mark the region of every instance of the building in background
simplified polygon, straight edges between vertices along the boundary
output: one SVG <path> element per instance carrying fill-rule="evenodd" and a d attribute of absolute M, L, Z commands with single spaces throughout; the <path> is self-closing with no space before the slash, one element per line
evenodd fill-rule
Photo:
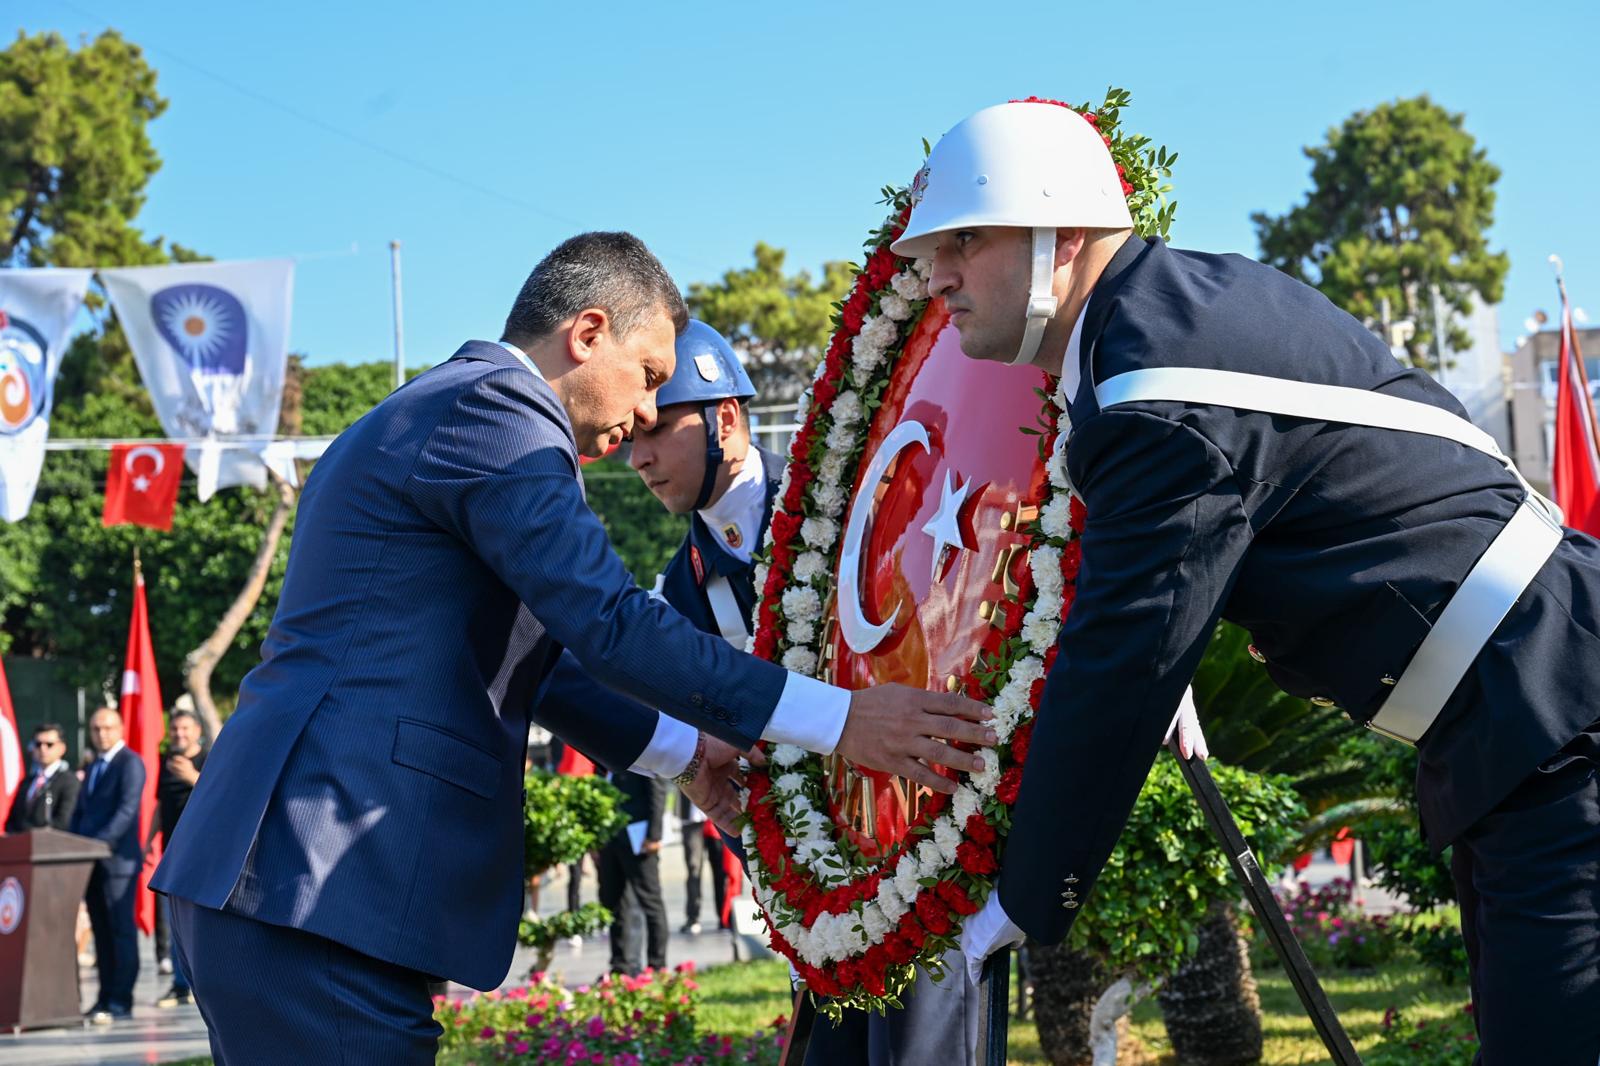
<path fill-rule="evenodd" d="M 1554 409 L 1557 386 L 1556 376 L 1560 351 L 1560 330 L 1552 327 L 1525 336 L 1510 357 L 1512 447 L 1511 456 L 1531 484 L 1541 492 L 1549 493 L 1554 437 Z M 1592 398 L 1600 403 L 1600 396 L 1593 396 L 1600 388 L 1600 328 L 1575 329 L 1579 349 L 1583 352 Z"/>

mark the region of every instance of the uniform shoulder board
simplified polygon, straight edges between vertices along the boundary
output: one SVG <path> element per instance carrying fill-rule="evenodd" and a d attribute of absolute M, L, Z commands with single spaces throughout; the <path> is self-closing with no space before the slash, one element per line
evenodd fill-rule
<path fill-rule="evenodd" d="M 705 570 L 703 560 L 697 546 L 690 544 L 690 560 L 697 585 L 703 585 L 705 580 Z"/>

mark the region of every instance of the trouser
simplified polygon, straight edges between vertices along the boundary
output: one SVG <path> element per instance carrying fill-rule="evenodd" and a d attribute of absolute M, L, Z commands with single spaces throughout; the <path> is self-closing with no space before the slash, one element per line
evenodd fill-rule
<path fill-rule="evenodd" d="M 286 1062 L 314 1066 L 422 1066 L 433 1063 L 441 1028 L 436 1022 L 425 974 L 376 959 L 317 935 L 172 899 L 172 941 L 174 957 L 192 982 L 196 1002 L 207 1026 L 215 1066 L 277 1066 Z"/>
<path fill-rule="evenodd" d="M 131 1010 L 133 991 L 139 968 L 138 947 L 134 916 L 138 866 L 133 864 L 127 874 L 108 869 L 106 862 L 96 862 L 84 896 L 94 937 L 100 988 L 94 1007 L 120 1013 Z"/>
<path fill-rule="evenodd" d="M 613 915 L 610 938 L 611 954 L 610 967 L 613 972 L 635 975 L 640 971 L 640 946 L 636 918 L 642 918 L 647 931 L 648 949 L 646 964 L 653 969 L 665 969 L 668 934 L 667 917 L 659 878 L 659 853 L 634 854 L 631 849 L 625 832 L 604 845 L 599 853 L 599 900 Z"/>
<path fill-rule="evenodd" d="M 1600 769 L 1592 758 L 1563 756 L 1547 764 L 1454 843 L 1451 862 L 1461 908 L 1463 934 L 1471 966 L 1473 999 L 1483 1066 L 1594 1066 L 1600 1058 Z"/>
<path fill-rule="evenodd" d="M 567 887 L 567 910 L 576 912 L 582 905 L 582 899 L 581 884 L 583 872 L 583 859 L 581 858 L 569 866 L 569 879 Z"/>
<path fill-rule="evenodd" d="M 913 984 L 901 998 L 905 1008 L 880 1014 L 846 1008 L 837 1027 L 819 1012 L 815 1020 L 805 1057 L 805 1066 L 924 1066 L 935 1063 L 951 1066 L 974 1063 L 977 1040 L 978 992 L 966 975 L 965 963 L 959 949 L 953 949 L 946 956 L 946 975 L 937 983 L 919 966 Z"/>
<path fill-rule="evenodd" d="M 164 918 L 161 926 L 167 930 L 169 941 L 169 956 L 172 962 L 172 988 L 177 991 L 190 991 L 190 984 L 181 961 L 174 952 L 170 952 L 170 939 L 172 924 L 172 899 L 162 894 L 157 912 L 158 916 Z"/>
<path fill-rule="evenodd" d="M 698 921 L 702 903 L 703 871 L 709 861 L 717 917 L 720 926 L 725 902 L 727 884 L 723 864 L 723 847 L 720 837 L 710 839 L 704 834 L 703 824 L 685 821 L 682 825 L 687 881 L 686 921 L 691 924 Z"/>

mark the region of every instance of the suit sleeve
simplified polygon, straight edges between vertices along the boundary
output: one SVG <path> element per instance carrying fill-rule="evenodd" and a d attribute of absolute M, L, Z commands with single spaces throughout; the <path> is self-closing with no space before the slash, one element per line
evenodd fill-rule
<path fill-rule="evenodd" d="M 56 777 L 60 779 L 59 794 L 51 814 L 50 827 L 67 831 L 70 827 L 79 797 L 81 785 L 76 776 L 69 771 L 57 772 Z"/>
<path fill-rule="evenodd" d="M 143 762 L 130 753 L 130 757 L 122 760 L 123 770 L 120 776 L 120 790 L 117 806 L 110 818 L 95 836 L 111 845 L 115 849 L 118 841 L 136 827 L 146 774 Z M 144 841 L 138 841 L 141 847 Z"/>
<path fill-rule="evenodd" d="M 591 679 L 570 652 L 564 650 L 532 710 L 533 720 L 611 771 L 620 773 L 633 767 L 650 742 L 656 726 L 657 712 L 611 690 Z"/>
<path fill-rule="evenodd" d="M 1205 437 L 1184 424 L 1137 410 L 1119 409 L 1094 415 L 1079 428 L 1069 448 L 1068 468 L 1087 510 L 1076 596 L 1059 638 L 1059 653 L 1046 684 L 1006 848 L 1000 886 L 1003 909 L 1028 934 L 1047 945 L 1064 939 L 1077 909 L 1063 905 L 1063 891 L 1077 892 L 1065 902 L 1083 902 L 1119 837 L 1161 744 L 1167 726 L 1203 654 L 1252 535 L 1231 466 Z"/>
<path fill-rule="evenodd" d="M 419 454 L 407 488 L 421 512 L 465 541 L 592 676 L 635 700 L 744 748 L 759 740 L 784 690 L 787 674 L 783 669 L 732 649 L 722 638 L 707 635 L 633 583 L 580 491 L 572 449 L 548 387 L 521 368 L 504 368 L 485 374 L 461 396 L 435 429 Z"/>

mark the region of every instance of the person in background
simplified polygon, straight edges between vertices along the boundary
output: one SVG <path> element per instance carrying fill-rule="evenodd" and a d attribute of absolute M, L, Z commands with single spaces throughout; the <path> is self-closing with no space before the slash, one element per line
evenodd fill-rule
<path fill-rule="evenodd" d="M 726 923 L 721 919 L 725 909 L 727 879 L 723 865 L 724 846 L 720 835 L 704 813 L 679 791 L 675 801 L 681 824 L 687 880 L 685 922 L 680 931 L 690 935 L 698 935 L 703 930 L 699 918 L 702 900 L 703 875 L 708 859 L 713 887 L 718 929 L 726 929 Z"/>
<path fill-rule="evenodd" d="M 29 775 L 14 802 L 5 827 L 5 833 L 19 833 L 42 828 L 65 830 L 70 828 L 80 789 L 80 782 L 65 760 L 66 748 L 63 728 L 57 723 L 44 723 L 35 729 L 30 747 L 32 762 Z"/>
<path fill-rule="evenodd" d="M 131 1017 L 133 987 L 140 967 L 133 913 L 141 861 L 138 823 L 140 804 L 146 778 L 143 761 L 123 742 L 123 720 L 115 707 L 97 710 L 88 723 L 91 742 L 97 756 L 88 766 L 79 802 L 72 818 L 72 832 L 104 841 L 111 849 L 109 857 L 95 861 L 85 896 L 94 936 L 99 984 L 98 996 L 87 1013 L 90 1022 L 99 1025 Z"/>
<path fill-rule="evenodd" d="M 165 847 L 198 781 L 205 758 L 202 726 L 195 712 L 179 708 L 170 713 L 168 725 L 167 756 L 160 769 L 157 787 L 158 817 L 153 821 L 143 850 L 147 859 L 152 855 L 157 834 L 161 836 Z M 180 960 L 175 955 L 170 958 L 173 981 L 169 991 L 156 1002 L 157 1007 L 167 1009 L 192 1003 L 192 993 Z M 160 906 L 170 927 L 170 904 L 164 895 Z"/>
<path fill-rule="evenodd" d="M 611 775 L 611 781 L 625 796 L 623 810 L 630 823 L 598 849 L 599 889 L 600 903 L 613 913 L 610 937 L 610 971 L 635 977 L 640 971 L 641 948 L 636 919 L 642 919 L 648 933 L 644 964 L 654 970 L 664 969 L 667 964 L 668 921 L 660 881 L 660 856 L 667 792 L 667 781 L 626 772 Z"/>

